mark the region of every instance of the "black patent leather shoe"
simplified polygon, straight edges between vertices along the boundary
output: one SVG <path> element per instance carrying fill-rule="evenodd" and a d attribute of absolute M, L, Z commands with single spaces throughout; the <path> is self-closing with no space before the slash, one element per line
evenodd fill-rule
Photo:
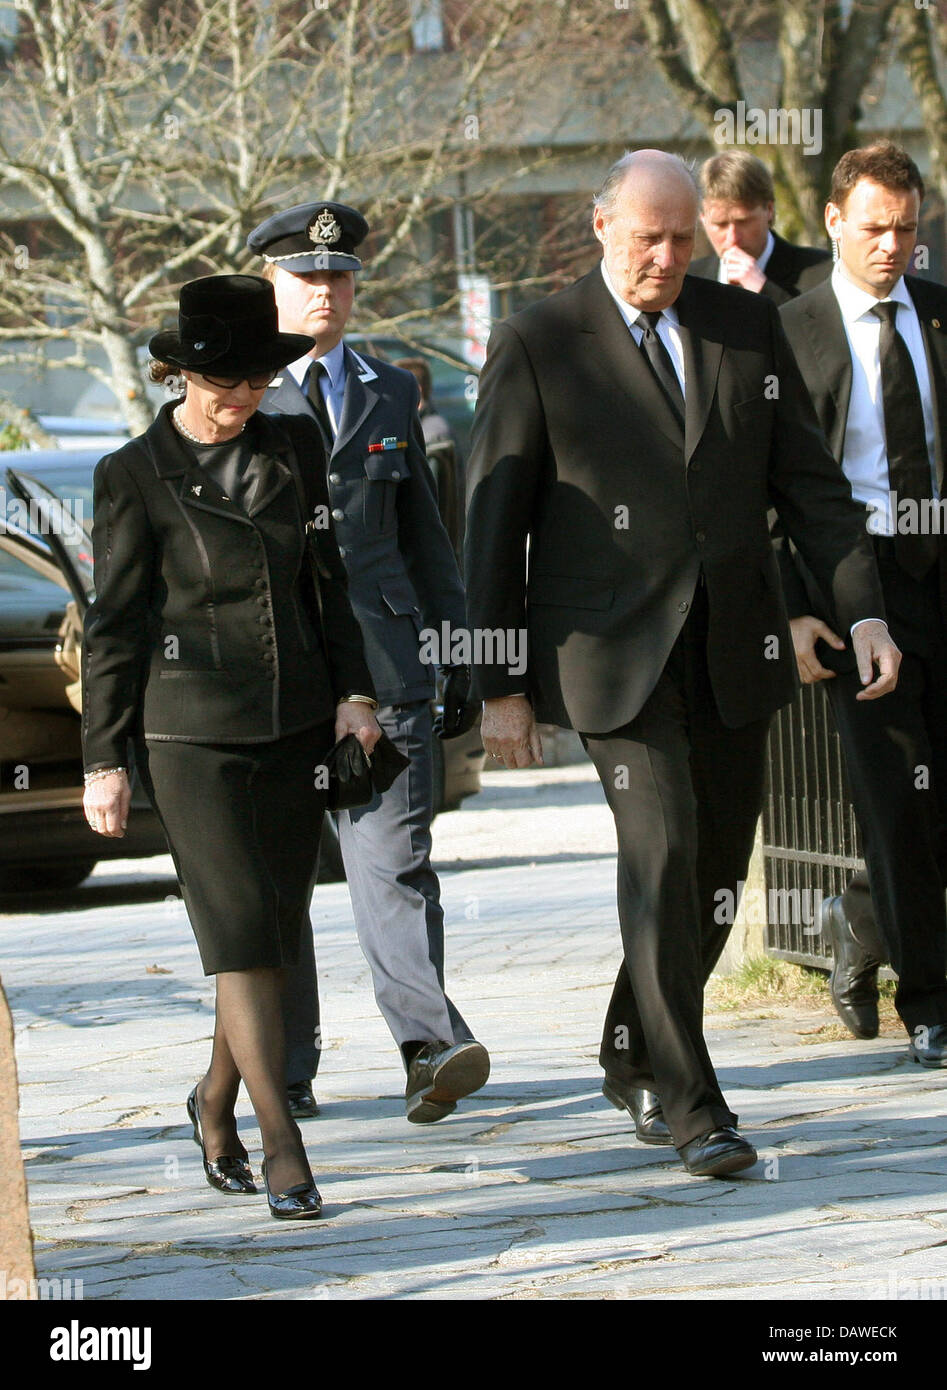
<path fill-rule="evenodd" d="M 204 1173 L 208 1183 L 218 1191 L 230 1195 L 256 1194 L 257 1190 L 249 1164 L 245 1158 L 224 1155 L 208 1160 L 202 1137 L 196 1086 L 187 1098 L 186 1107 L 188 1116 L 192 1123 L 194 1141 L 201 1150 Z"/>
<path fill-rule="evenodd" d="M 270 1215 L 277 1219 L 317 1219 L 322 1213 L 322 1199 L 313 1179 L 298 1184 L 275 1196 L 271 1193 L 266 1173 L 266 1164 L 264 1159 L 262 1169 Z"/>
<path fill-rule="evenodd" d="M 634 1120 L 636 1136 L 640 1142 L 653 1145 L 673 1145 L 673 1140 L 662 1111 L 660 1098 L 648 1089 L 632 1087 L 606 1074 L 602 1087 L 603 1094 L 616 1109 L 627 1111 Z"/>
<path fill-rule="evenodd" d="M 756 1163 L 758 1156 L 754 1147 L 741 1137 L 733 1127 L 723 1126 L 702 1135 L 679 1148 L 678 1152 L 689 1175 L 723 1177 L 750 1167 Z"/>
<path fill-rule="evenodd" d="M 909 1053 L 914 1061 L 930 1068 L 940 1068 L 947 1067 L 947 1025 L 940 1024 L 928 1028 L 922 1027 L 916 1028 L 909 1047 Z"/>
<path fill-rule="evenodd" d="M 287 1097 L 290 1114 L 294 1119 L 305 1119 L 317 1117 L 320 1111 L 313 1094 L 311 1081 L 305 1080 L 287 1085 Z"/>
<path fill-rule="evenodd" d="M 483 1045 L 472 1040 L 455 1043 L 443 1041 L 428 1042 L 415 1054 L 408 1068 L 405 1095 L 407 1119 L 413 1123 L 433 1123 L 452 1113 L 458 1100 L 480 1089 L 488 1079 L 490 1071 L 489 1055 Z"/>
<path fill-rule="evenodd" d="M 822 900 L 821 909 L 822 934 L 831 942 L 834 964 L 829 979 L 829 994 L 840 1019 L 854 1036 L 861 1039 L 872 1039 L 878 1036 L 879 1028 L 877 974 L 881 961 L 866 951 L 856 939 L 844 910 L 841 896 Z"/>

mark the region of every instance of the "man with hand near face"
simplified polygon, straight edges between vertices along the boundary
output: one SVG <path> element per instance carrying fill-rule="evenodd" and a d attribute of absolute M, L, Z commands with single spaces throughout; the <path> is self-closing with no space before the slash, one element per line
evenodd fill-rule
<path fill-rule="evenodd" d="M 435 688 L 433 667 L 421 660 L 419 628 L 462 630 L 466 626 L 463 588 L 451 542 L 441 522 L 417 413 L 418 387 L 410 373 L 354 351 L 343 336 L 355 299 L 355 276 L 362 264 L 356 252 L 369 229 L 358 210 L 334 201 L 294 206 L 269 218 L 250 234 L 247 245 L 264 258 L 264 276 L 272 281 L 281 324 L 316 339 L 313 352 L 289 365 L 268 392 L 262 410 L 315 417 L 325 437 L 332 518 L 379 703 L 377 721 L 411 764 L 386 792 L 365 806 L 337 813 L 339 838 L 360 945 L 371 967 L 376 998 L 407 1067 L 406 1114 L 412 1123 L 433 1123 L 452 1113 L 458 1100 L 480 1088 L 489 1076 L 489 1058 L 444 989 L 444 924 L 439 882 L 430 862 L 433 799 L 432 698 Z M 318 999 L 311 936 L 285 996 L 290 1096 L 296 1117 L 318 1114 L 311 1087 L 317 1063 Z M 455 737 L 471 728 L 477 711 L 467 700 L 469 667 L 446 666 L 442 737 Z"/>
<path fill-rule="evenodd" d="M 639 1140 L 674 1145 L 691 1175 L 723 1176 L 750 1166 L 757 1158 L 721 1093 L 702 1032 L 703 986 L 726 940 L 733 913 L 720 915 L 721 892 L 735 913 L 762 802 L 764 753 L 770 718 L 796 691 L 795 666 L 766 512 L 772 504 L 833 599 L 843 632 L 850 629 L 865 701 L 894 687 L 899 656 L 882 621 L 883 605 L 864 517 L 822 436 L 772 303 L 762 296 L 685 275 L 695 236 L 698 194 L 689 170 L 676 156 L 646 149 L 625 155 L 610 171 L 595 202 L 593 225 L 604 258 L 584 279 L 494 327 L 480 381 L 469 470 L 466 570 L 469 621 L 475 630 L 527 631 L 526 675 L 499 663 L 476 668 L 484 747 L 511 768 L 542 760 L 537 720 L 577 729 L 596 766 L 618 833 L 618 910 L 624 953 L 606 1018 L 600 1054 L 606 1098 L 632 1115 Z"/>
<path fill-rule="evenodd" d="M 911 1056 L 926 1067 L 947 1067 L 947 922 L 944 891 L 947 875 L 947 551 L 942 512 L 947 414 L 947 287 L 909 275 L 924 188 L 919 170 L 904 150 L 889 141 L 845 153 L 834 170 L 825 223 L 840 257 L 829 281 L 782 308 L 781 317 L 823 429 L 864 512 L 875 549 L 891 631 L 904 656 L 898 688 L 880 709 L 851 699 L 859 680 L 828 611 L 822 588 L 783 536 L 777 545 L 801 679 L 807 684 L 825 681 L 841 739 L 850 789 L 863 840 L 867 872 L 855 875 L 842 896 L 823 902 L 823 925 L 836 957 L 829 989 L 839 1015 L 856 1038 L 878 1035 L 877 969 L 886 955 L 899 975 L 895 1005 L 909 1034 Z"/>
<path fill-rule="evenodd" d="M 771 172 L 760 159 L 743 151 L 727 151 L 705 161 L 699 173 L 702 198 L 701 221 L 714 253 L 691 262 L 690 274 L 741 287 L 755 293 L 762 293 L 779 305 L 822 282 L 831 272 L 831 256 L 826 250 L 792 245 L 772 230 L 775 214 L 775 197 Z"/>

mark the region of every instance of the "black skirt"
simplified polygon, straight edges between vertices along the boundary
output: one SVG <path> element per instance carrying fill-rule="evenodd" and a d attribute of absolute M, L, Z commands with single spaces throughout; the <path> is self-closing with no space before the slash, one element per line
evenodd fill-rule
<path fill-rule="evenodd" d="M 142 783 L 165 829 L 205 974 L 289 965 L 298 962 L 303 927 L 309 924 L 309 905 L 315 878 L 326 793 L 318 770 L 334 740 L 333 722 L 324 722 L 278 740 L 253 744 L 206 744 L 153 740 L 139 741 L 136 750 Z"/>

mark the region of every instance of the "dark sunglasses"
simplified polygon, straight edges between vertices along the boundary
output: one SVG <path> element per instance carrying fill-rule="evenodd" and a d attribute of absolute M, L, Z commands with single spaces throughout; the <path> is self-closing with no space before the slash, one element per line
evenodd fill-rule
<path fill-rule="evenodd" d="M 210 376 L 205 373 L 200 374 L 208 384 L 225 389 L 234 389 L 246 381 L 252 391 L 267 387 L 276 377 L 279 371 L 273 371 L 268 373 L 234 379 L 230 378 L 223 379 Z"/>

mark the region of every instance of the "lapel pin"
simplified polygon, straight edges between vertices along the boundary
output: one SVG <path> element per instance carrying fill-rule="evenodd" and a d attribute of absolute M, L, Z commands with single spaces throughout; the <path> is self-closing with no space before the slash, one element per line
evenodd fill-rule
<path fill-rule="evenodd" d="M 941 322 L 939 318 L 935 318 L 931 320 L 932 326 L 936 329 L 940 329 L 941 325 Z"/>
<path fill-rule="evenodd" d="M 384 437 L 380 443 L 373 443 L 368 445 L 368 452 L 381 452 L 406 449 L 407 445 L 407 441 L 400 441 L 395 437 Z"/>
<path fill-rule="evenodd" d="M 199 496 L 202 490 L 202 485 L 192 485 L 191 490 L 194 495 Z"/>

